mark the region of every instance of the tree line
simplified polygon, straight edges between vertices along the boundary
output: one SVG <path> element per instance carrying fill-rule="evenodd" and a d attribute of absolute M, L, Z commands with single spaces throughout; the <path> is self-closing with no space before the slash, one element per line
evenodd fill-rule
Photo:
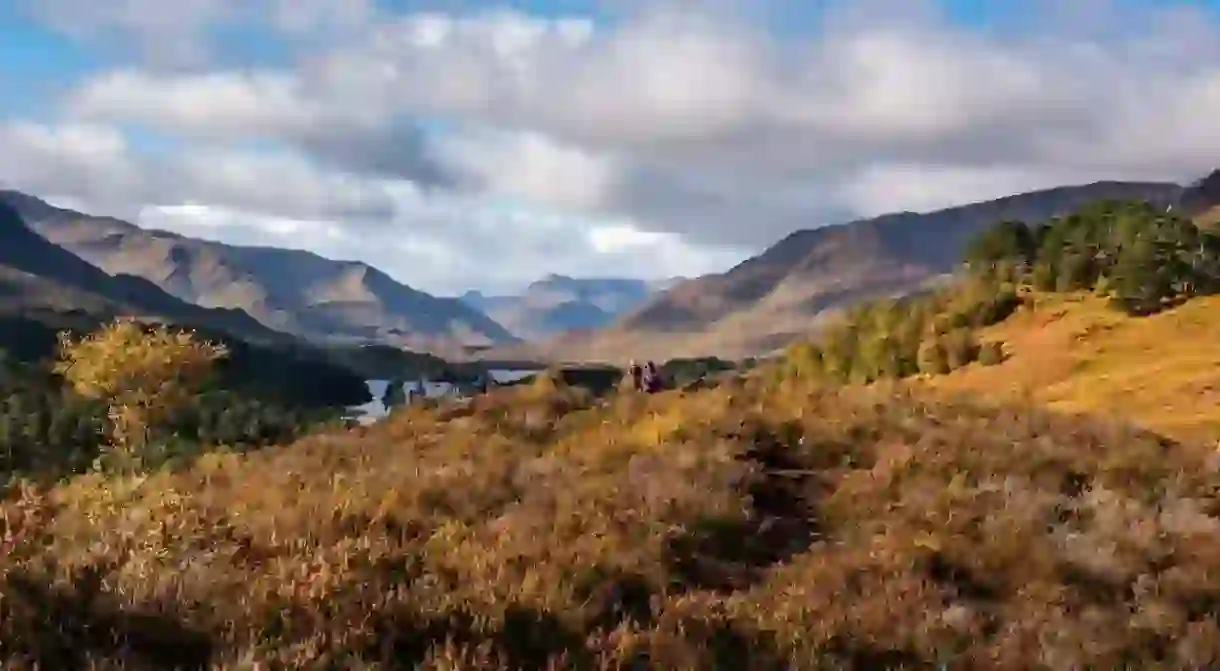
<path fill-rule="evenodd" d="M 1035 226 L 1019 221 L 1002 221 L 983 231 L 967 245 L 962 259 L 965 273 L 952 285 L 899 298 L 870 301 L 851 308 L 814 341 L 798 343 L 789 349 L 779 373 L 783 376 L 811 377 L 837 383 L 863 383 L 918 374 L 943 374 L 976 361 L 989 366 L 1004 359 L 1003 343 L 981 341 L 978 331 L 1006 318 L 1022 304 L 1021 287 L 1047 292 L 1091 291 L 1107 297 L 1112 306 L 1131 315 L 1148 315 L 1194 296 L 1220 292 L 1220 237 L 1182 217 L 1145 202 L 1102 201 L 1081 208 L 1071 214 Z"/>
<path fill-rule="evenodd" d="M 1104 201 L 1087 206 L 1070 215 L 1032 226 L 1018 221 L 1002 221 L 979 235 L 967 248 L 963 262 L 973 275 L 1001 282 L 1023 283 L 1041 291 L 1056 292 L 1091 290 L 1108 297 L 1113 306 L 1131 315 L 1147 315 L 1194 296 L 1220 292 L 1220 236 L 1195 225 L 1192 221 L 1148 203 Z"/>
<path fill-rule="evenodd" d="M 943 374 L 976 361 L 991 365 L 1003 359 L 1002 342 L 980 342 L 977 329 L 997 323 L 1013 312 L 1022 303 L 1014 286 L 1006 286 L 998 289 L 990 284 L 971 281 L 953 287 L 900 298 L 866 302 L 849 309 L 839 321 L 825 330 L 816 341 L 799 343 L 791 347 L 784 359 L 782 375 L 818 379 L 836 383 L 867 383 L 886 378 L 893 379 L 919 374 Z"/>

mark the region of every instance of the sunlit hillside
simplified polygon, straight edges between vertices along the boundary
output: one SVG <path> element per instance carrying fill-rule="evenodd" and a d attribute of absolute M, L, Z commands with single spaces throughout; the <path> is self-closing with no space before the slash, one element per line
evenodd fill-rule
<path fill-rule="evenodd" d="M 965 393 L 990 400 L 1031 402 L 1061 411 L 1110 415 L 1182 438 L 1220 439 L 1220 297 L 1201 297 L 1157 315 L 1132 319 L 1108 307 L 1105 300 L 1090 294 L 1031 294 L 1030 303 L 1004 322 L 980 331 L 980 339 L 1004 341 L 1006 360 L 998 366 L 973 365 L 953 373 L 914 381 L 914 386 L 928 386 L 941 391 Z"/>
<path fill-rule="evenodd" d="M 1037 410 L 933 402 L 881 389 L 835 391 L 761 379 L 688 394 L 626 395 L 605 404 L 544 382 L 439 410 L 411 408 L 374 427 L 329 434 L 246 455 L 205 455 L 188 469 L 133 479 L 89 474 L 54 488 L 14 487 L 0 508 L 0 653 L 9 669 L 127 668 L 632 669 L 1001 668 L 1202 668 L 1220 661 L 1220 524 L 1215 496 L 1220 474 L 1210 448 L 1170 442 L 1120 425 L 1051 416 Z"/>

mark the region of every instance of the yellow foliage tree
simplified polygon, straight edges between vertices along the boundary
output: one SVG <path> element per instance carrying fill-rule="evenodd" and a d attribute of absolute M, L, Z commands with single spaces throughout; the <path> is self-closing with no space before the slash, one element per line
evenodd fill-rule
<path fill-rule="evenodd" d="M 211 371 L 215 363 L 229 354 L 224 346 L 201 339 L 194 331 L 171 329 L 163 325 L 149 330 L 132 318 L 120 318 L 85 336 L 77 338 L 68 333 L 59 334 L 59 357 L 54 369 L 82 396 L 106 401 L 109 407 L 109 436 L 114 447 L 132 456 L 140 453 L 147 442 L 149 430 L 184 405 Z"/>

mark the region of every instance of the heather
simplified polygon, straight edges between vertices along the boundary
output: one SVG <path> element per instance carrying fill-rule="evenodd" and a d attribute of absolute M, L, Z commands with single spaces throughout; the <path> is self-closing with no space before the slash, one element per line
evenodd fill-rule
<path fill-rule="evenodd" d="M 692 669 L 871 668 L 1202 668 L 1220 656 L 1220 527 L 1216 497 L 1220 468 L 1210 450 L 1113 423 L 1055 415 L 1032 408 L 982 405 L 877 387 L 835 389 L 762 375 L 700 391 L 595 398 L 550 379 L 437 408 L 402 408 L 377 426 L 315 435 L 288 446 L 246 454 L 206 454 L 187 467 L 141 475 L 86 474 L 56 486 L 13 485 L 3 503 L 5 555 L 0 560 L 0 652 L 10 668 L 665 668 Z"/>

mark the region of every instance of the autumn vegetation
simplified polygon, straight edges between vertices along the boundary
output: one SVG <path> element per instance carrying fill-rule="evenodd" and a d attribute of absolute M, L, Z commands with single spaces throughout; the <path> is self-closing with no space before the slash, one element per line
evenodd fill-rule
<path fill-rule="evenodd" d="M 1130 316 L 1148 316 L 1194 297 L 1220 292 L 1220 237 L 1184 219 L 1144 202 L 1100 202 L 1040 226 L 1005 220 L 979 235 L 966 250 L 964 278 L 946 287 L 901 298 L 867 302 L 853 308 L 814 341 L 795 344 L 787 354 L 784 374 L 839 383 L 866 383 L 881 379 L 899 379 L 919 374 L 942 375 L 975 362 L 992 366 L 1004 361 L 1003 342 L 982 339 L 979 332 L 1004 320 L 1030 299 L 1029 292 L 1057 293 L 1090 292 L 1105 298 L 1112 307 Z"/>
<path fill-rule="evenodd" d="M 61 334 L 53 359 L 45 363 L 31 363 L 0 353 L 0 482 L 17 474 L 55 477 L 103 466 L 156 467 L 216 446 L 239 450 L 287 442 L 334 418 L 336 410 L 300 401 L 309 394 L 281 396 L 258 393 L 263 387 L 249 387 L 222 368 L 232 364 L 230 348 L 197 333 L 160 326 L 147 326 L 122 318 L 85 335 Z M 267 369 L 268 376 L 260 384 L 286 384 Z"/>
<path fill-rule="evenodd" d="M 1135 333 L 1176 324 L 1196 372 L 1214 326 L 1196 295 L 1212 292 L 1208 238 L 1178 242 L 1166 214 L 1113 203 L 1033 230 L 1036 249 L 978 243 L 966 283 L 946 291 L 868 305 L 781 361 L 719 374 L 706 388 L 596 396 L 551 374 L 463 402 L 403 407 L 369 428 L 319 430 L 291 444 L 241 452 L 207 450 L 168 466 L 97 470 L 56 481 L 31 477 L 13 480 L 0 503 L 0 655 L 7 668 L 643 669 L 1200 669 L 1220 666 L 1220 460 L 1212 442 L 1142 429 L 1148 387 L 1134 384 L 1113 399 L 1116 418 L 1049 411 L 1024 398 L 990 394 L 998 380 L 1041 362 L 1034 329 L 1080 323 L 1057 348 L 1098 347 L 1088 362 L 1118 367 L 1114 356 L 1152 356 Z M 90 339 L 64 341 L 60 371 L 81 398 L 111 408 L 136 407 L 138 420 L 111 423 L 109 449 L 123 449 L 134 425 L 163 437 L 172 421 L 143 411 L 141 389 L 203 390 L 219 352 L 187 334 L 136 330 L 121 324 Z M 126 338 L 183 364 L 183 375 L 163 375 L 162 358 L 137 354 L 112 359 L 148 386 L 114 385 L 115 371 L 69 365 Z M 1152 234 L 1157 262 L 1179 259 L 1153 292 L 1127 281 L 1123 249 Z M 1066 249 L 1096 251 L 1081 279 L 1049 291 L 1032 274 L 1063 271 Z M 1097 372 L 1067 367 L 1056 385 Z"/>

